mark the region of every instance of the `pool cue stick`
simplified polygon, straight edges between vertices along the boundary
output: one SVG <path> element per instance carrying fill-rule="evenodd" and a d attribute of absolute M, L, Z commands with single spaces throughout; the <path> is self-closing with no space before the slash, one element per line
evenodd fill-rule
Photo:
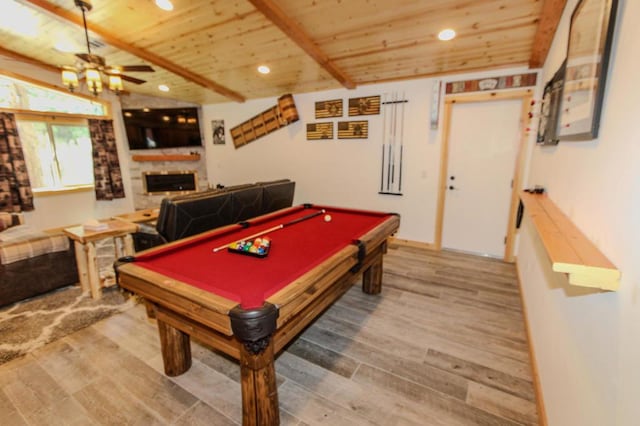
<path fill-rule="evenodd" d="M 397 108 L 398 96 L 396 91 L 394 94 L 393 113 L 392 111 L 393 121 L 393 138 L 392 136 L 393 144 L 393 153 L 391 171 L 391 184 L 393 185 L 395 182 L 395 166 L 396 158 L 395 160 L 397 129 Z"/>
<path fill-rule="evenodd" d="M 388 153 L 387 166 L 387 183 L 386 188 L 387 186 L 387 191 L 389 191 L 390 185 L 391 165 L 391 162 L 392 146 L 390 142 L 388 148 L 389 155 Z"/>
<path fill-rule="evenodd" d="M 283 228 L 312 218 L 325 213 L 325 209 L 321 209 L 321 210 L 311 214 L 301 217 L 279 225 L 270 228 L 243 238 L 241 239 L 235 240 L 229 243 L 219 247 L 217 247 L 212 250 L 214 253 L 224 249 L 237 242 L 249 240 L 256 238 L 263 235 Z"/>
<path fill-rule="evenodd" d="M 283 228 L 287 226 L 289 226 L 312 218 L 322 214 L 326 213 L 325 209 L 321 209 L 321 210 L 299 218 L 295 219 L 283 224 L 282 225 Z"/>
<path fill-rule="evenodd" d="M 271 228 L 243 238 L 238 240 L 236 240 L 224 245 L 213 249 L 214 253 L 226 248 L 235 243 L 241 241 L 249 240 L 255 238 L 256 238 L 267 233 L 283 228 L 283 224 L 281 224 Z"/>
<path fill-rule="evenodd" d="M 403 92 L 402 100 L 403 102 L 401 108 L 401 119 L 400 142 L 400 148 L 399 167 L 398 190 L 398 192 L 401 192 L 402 182 L 402 175 L 403 155 L 403 151 L 404 129 L 404 121 L 405 105 L 406 101 L 405 97 L 405 93 Z"/>
<path fill-rule="evenodd" d="M 393 150 L 392 152 L 393 140 L 393 110 L 391 110 L 390 114 L 389 137 L 389 151 L 387 167 L 387 191 L 391 190 L 390 189 L 391 181 L 391 173 L 392 175 L 391 168 L 392 156 Z M 391 99 L 390 104 L 393 105 L 395 98 L 395 93 Z"/>
<path fill-rule="evenodd" d="M 381 174 L 381 182 L 380 191 L 382 192 L 384 188 L 383 189 L 384 177 L 384 171 L 385 155 L 385 151 L 386 129 L 386 110 L 387 109 L 383 110 L 383 124 L 382 141 L 383 139 L 382 147 L 382 151 Z M 384 98 L 386 101 L 386 95 L 385 93 Z M 384 105 L 385 103 L 386 102 L 381 103 Z"/>
<path fill-rule="evenodd" d="M 381 172 L 381 184 L 380 189 L 381 193 L 383 191 L 384 173 L 385 152 L 385 144 L 383 141 L 382 148 L 382 153 Z"/>

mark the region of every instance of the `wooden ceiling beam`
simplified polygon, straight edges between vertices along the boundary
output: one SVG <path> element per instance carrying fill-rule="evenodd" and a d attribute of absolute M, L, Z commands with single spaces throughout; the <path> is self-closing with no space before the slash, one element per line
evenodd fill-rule
<path fill-rule="evenodd" d="M 245 97 L 238 93 L 228 88 L 188 70 L 174 63 L 141 48 L 136 47 L 126 43 L 105 29 L 94 25 L 87 25 L 89 30 L 100 37 L 108 44 L 114 47 L 129 53 L 164 69 L 185 79 L 222 95 L 237 102 L 245 102 Z M 83 27 L 83 22 L 81 16 L 59 6 L 52 4 L 45 0 L 25 0 L 26 2 L 58 17 Z"/>
<path fill-rule="evenodd" d="M 60 72 L 61 68 L 38 60 L 36 59 L 8 49 L 0 47 L 0 55 L 14 59 L 19 61 L 25 63 L 36 66 L 45 70 L 53 72 Z"/>
<path fill-rule="evenodd" d="M 355 82 L 344 72 L 335 65 L 327 55 L 323 52 L 297 23 L 287 16 L 287 15 L 273 0 L 248 0 L 254 7 L 263 14 L 311 57 L 335 79 L 347 89 L 354 89 L 356 86 Z"/>
<path fill-rule="evenodd" d="M 555 34 L 559 22 L 565 7 L 567 0 L 545 0 L 542 9 L 534 41 L 531 56 L 529 62 L 529 68 L 538 68 L 543 66 Z"/>

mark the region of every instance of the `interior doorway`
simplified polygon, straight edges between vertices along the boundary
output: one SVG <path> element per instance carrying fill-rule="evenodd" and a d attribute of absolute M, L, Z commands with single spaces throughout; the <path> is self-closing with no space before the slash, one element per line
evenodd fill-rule
<path fill-rule="evenodd" d="M 528 135 L 525 129 L 531 100 L 531 90 L 497 93 L 482 93 L 470 95 L 458 95 L 445 98 L 439 191 L 436 224 L 436 238 L 435 245 L 437 249 L 446 248 L 464 252 L 500 258 L 508 262 L 513 262 L 513 242 L 515 235 L 515 219 L 526 143 Z"/>

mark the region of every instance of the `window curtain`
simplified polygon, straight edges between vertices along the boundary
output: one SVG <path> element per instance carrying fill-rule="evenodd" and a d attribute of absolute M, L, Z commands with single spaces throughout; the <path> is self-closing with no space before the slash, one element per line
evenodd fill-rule
<path fill-rule="evenodd" d="M 14 114 L 0 112 L 0 211 L 7 212 L 18 212 L 34 210 L 32 191 L 21 143 L 19 137 Z"/>
<path fill-rule="evenodd" d="M 90 136 L 92 141 L 94 170 L 95 190 L 97 200 L 111 200 L 115 198 L 124 198 L 125 196 L 114 133 L 113 120 L 88 119 L 89 123 Z"/>

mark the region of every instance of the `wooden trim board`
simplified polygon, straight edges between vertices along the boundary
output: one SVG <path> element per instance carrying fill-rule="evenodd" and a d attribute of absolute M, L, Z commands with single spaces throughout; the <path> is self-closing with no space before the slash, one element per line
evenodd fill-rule
<path fill-rule="evenodd" d="M 535 354 L 535 350 L 531 334 L 531 330 L 528 319 L 529 318 L 524 296 L 522 282 L 522 278 L 518 264 L 515 264 L 519 289 L 523 318 L 529 351 L 530 362 L 532 371 L 532 378 L 536 400 L 538 419 L 539 426 L 547 426 L 548 422 L 544 400 L 542 387 L 539 375 L 537 361 Z"/>
<path fill-rule="evenodd" d="M 399 246 L 411 247 L 415 248 L 431 250 L 437 250 L 432 243 L 420 242 L 411 240 L 401 239 L 395 237 L 391 237 L 387 240 L 390 245 L 393 244 Z"/>

